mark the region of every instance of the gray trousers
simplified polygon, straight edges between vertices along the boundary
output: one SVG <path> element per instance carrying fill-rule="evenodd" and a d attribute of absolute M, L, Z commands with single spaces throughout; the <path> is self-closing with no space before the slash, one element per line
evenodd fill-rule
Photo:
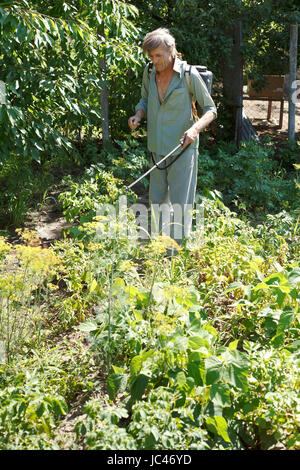
<path fill-rule="evenodd" d="M 188 237 L 192 228 L 192 211 L 194 207 L 197 180 L 198 162 L 198 149 L 187 147 L 180 157 L 168 168 L 163 170 L 155 169 L 151 172 L 150 176 L 149 199 L 151 207 L 151 230 L 152 234 L 157 234 L 162 233 L 168 235 L 180 244 L 183 237 Z M 159 167 L 166 167 L 174 157 L 171 156 Z M 163 156 L 152 154 L 156 164 Z"/>

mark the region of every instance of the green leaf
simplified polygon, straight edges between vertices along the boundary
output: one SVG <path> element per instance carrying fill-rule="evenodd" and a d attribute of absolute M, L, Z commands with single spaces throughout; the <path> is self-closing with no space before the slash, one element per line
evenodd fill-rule
<path fill-rule="evenodd" d="M 124 291 L 125 289 L 125 283 L 124 279 L 118 277 L 114 279 L 112 286 L 112 292 L 113 294 L 117 294 Z"/>
<path fill-rule="evenodd" d="M 210 389 L 210 397 L 213 402 L 217 405 L 222 407 L 229 406 L 231 405 L 230 394 L 230 389 L 228 385 L 226 384 L 220 383 L 216 383 L 218 384 L 213 384 Z"/>
<path fill-rule="evenodd" d="M 189 362 L 187 366 L 188 375 L 194 379 L 196 386 L 202 386 L 204 385 L 204 381 L 205 371 L 204 361 L 200 362 Z"/>
<path fill-rule="evenodd" d="M 188 330 L 188 332 L 194 334 L 198 334 L 201 330 L 202 332 L 203 328 L 202 321 L 200 319 L 196 318 L 195 317 L 192 321 Z"/>
<path fill-rule="evenodd" d="M 137 376 L 141 369 L 142 368 L 143 360 L 141 356 L 136 356 L 131 360 L 130 367 L 130 374 L 133 376 Z"/>
<path fill-rule="evenodd" d="M 139 310 L 134 310 L 133 312 L 135 317 L 138 322 L 141 322 L 143 319 L 143 311 Z"/>
<path fill-rule="evenodd" d="M 139 400 L 140 400 L 147 386 L 149 381 L 149 377 L 145 376 L 144 374 L 140 374 L 134 381 L 131 386 L 130 389 L 131 397 L 134 401 Z"/>
<path fill-rule="evenodd" d="M 205 330 L 211 335 L 212 335 L 212 337 L 216 338 L 218 336 L 218 332 L 217 331 L 213 326 L 208 323 L 204 325 L 203 328 Z"/>
<path fill-rule="evenodd" d="M 184 336 L 176 336 L 175 339 L 174 344 L 174 348 L 175 350 L 184 351 L 187 349 L 188 345 L 188 338 Z"/>
<path fill-rule="evenodd" d="M 291 286 L 296 286 L 294 285 L 300 284 L 300 268 L 294 268 L 293 271 L 290 272 L 287 277 L 288 277 L 288 280 Z"/>
<path fill-rule="evenodd" d="M 130 299 L 135 299 L 137 296 L 139 292 L 139 291 L 136 286 L 131 285 L 127 285 L 124 290 Z"/>
<path fill-rule="evenodd" d="M 41 402 L 36 409 L 36 411 L 35 411 L 38 418 L 40 418 L 44 412 L 46 408 L 44 402 Z"/>
<path fill-rule="evenodd" d="M 81 331 L 89 332 L 97 330 L 98 326 L 97 322 L 95 320 L 91 319 L 80 324 L 80 325 L 76 327 Z"/>
<path fill-rule="evenodd" d="M 197 350 L 203 347 L 208 348 L 210 347 L 209 343 L 207 339 L 204 339 L 199 336 L 188 337 L 188 346 L 190 349 Z"/>
<path fill-rule="evenodd" d="M 72 106 L 73 110 L 74 110 L 78 113 L 76 114 L 81 114 L 81 111 L 79 107 L 76 103 L 72 103 Z"/>
<path fill-rule="evenodd" d="M 147 360 L 149 358 L 155 355 L 155 350 L 153 349 L 151 350 L 149 350 L 141 353 L 141 355 L 143 362 Z"/>
<path fill-rule="evenodd" d="M 61 415 L 62 415 L 66 414 L 67 410 L 67 408 L 66 404 L 63 400 L 55 399 L 56 398 L 52 399 L 52 405 L 54 410 L 56 414 Z"/>
<path fill-rule="evenodd" d="M 36 140 L 34 143 L 34 144 L 37 149 L 41 151 L 45 150 L 41 147 L 41 146 Z"/>
<path fill-rule="evenodd" d="M 98 284 L 96 280 L 97 279 L 93 279 L 93 280 L 90 286 L 89 292 L 92 293 L 97 288 Z"/>
<path fill-rule="evenodd" d="M 107 383 L 107 389 L 109 396 L 110 400 L 114 400 L 119 392 L 123 392 L 126 388 L 128 378 L 126 374 L 115 373 L 108 376 Z"/>
<path fill-rule="evenodd" d="M 237 388 L 242 390 L 246 392 L 248 387 L 247 383 L 248 367 L 248 362 L 247 358 L 245 354 L 235 350 L 229 351 L 228 349 L 222 356 L 224 363 L 224 367 L 222 373 L 222 378 L 227 382 L 231 384 Z"/>
<path fill-rule="evenodd" d="M 197 351 L 189 351 L 188 354 L 188 358 L 190 363 L 194 362 L 204 364 L 203 358 L 203 354 L 201 352 Z"/>
<path fill-rule="evenodd" d="M 178 408 L 183 407 L 186 401 L 186 394 L 184 390 L 179 390 L 177 393 L 179 397 L 175 402 L 175 407 Z"/>
<path fill-rule="evenodd" d="M 295 318 L 295 312 L 289 307 L 285 307 L 282 312 L 279 319 L 277 329 L 277 333 L 279 334 L 283 332 L 285 330 L 289 329 L 294 322 Z"/>
<path fill-rule="evenodd" d="M 237 388 L 242 390 L 245 392 L 247 389 L 247 379 L 246 372 L 234 364 L 230 364 L 226 369 L 226 377 L 229 383 L 233 385 Z M 225 374 L 223 376 L 225 379 Z"/>
<path fill-rule="evenodd" d="M 22 401 L 18 407 L 18 414 L 20 417 L 22 413 L 27 409 L 28 403 L 26 401 Z"/>
<path fill-rule="evenodd" d="M 282 333 L 278 333 L 280 334 L 276 334 L 271 340 L 271 343 L 274 348 L 280 348 L 284 343 L 284 334 Z"/>
<path fill-rule="evenodd" d="M 228 435 L 227 430 L 227 423 L 225 419 L 221 416 L 213 416 L 215 417 L 210 417 L 206 419 L 206 425 L 208 430 L 214 434 L 216 434 L 222 437 L 225 441 L 230 443 L 231 442 Z"/>
<path fill-rule="evenodd" d="M 49 438 L 51 438 L 51 430 L 49 425 L 45 419 L 43 418 L 41 418 L 42 424 L 43 429 L 45 433 L 46 433 Z"/>
<path fill-rule="evenodd" d="M 185 385 L 186 381 L 186 377 L 183 371 L 179 371 L 181 372 L 177 373 L 175 381 L 176 385 L 178 385 L 179 388 L 181 388 Z"/>
<path fill-rule="evenodd" d="M 7 117 L 6 106 L 2 105 L 1 106 L 1 101 L 0 103 L 0 123 L 5 121 L 6 115 Z"/>
<path fill-rule="evenodd" d="M 234 340 L 236 341 L 232 341 L 229 345 L 229 349 L 230 351 L 235 350 L 236 350 L 236 349 L 238 345 L 239 340 Z"/>
<path fill-rule="evenodd" d="M 8 118 L 12 126 L 15 126 L 16 121 L 17 117 L 16 113 L 14 109 L 10 107 L 6 107 L 6 110 Z"/>
<path fill-rule="evenodd" d="M 222 369 L 223 365 L 222 361 L 217 357 L 211 356 L 212 357 L 210 357 L 206 359 L 205 360 L 206 380 L 205 378 L 206 382 L 207 385 L 211 385 L 219 381 L 220 379 Z"/>
<path fill-rule="evenodd" d="M 126 372 L 125 369 L 117 366 L 112 365 L 112 367 L 115 373 L 118 374 L 124 374 Z"/>

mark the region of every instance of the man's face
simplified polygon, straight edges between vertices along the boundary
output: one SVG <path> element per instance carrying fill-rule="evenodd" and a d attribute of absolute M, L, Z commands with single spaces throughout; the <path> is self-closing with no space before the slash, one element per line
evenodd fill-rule
<path fill-rule="evenodd" d="M 157 72 L 161 72 L 173 66 L 173 59 L 174 59 L 171 53 L 166 49 L 162 46 L 159 46 L 159 47 L 148 52 L 149 57 L 152 62 L 156 68 Z"/>

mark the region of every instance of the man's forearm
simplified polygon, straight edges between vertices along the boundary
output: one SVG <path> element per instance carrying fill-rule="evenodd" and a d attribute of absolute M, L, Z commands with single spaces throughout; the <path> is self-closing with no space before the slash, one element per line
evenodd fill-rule
<path fill-rule="evenodd" d="M 145 113 L 144 110 L 140 109 L 139 108 L 136 112 L 135 116 L 139 121 L 143 118 L 145 117 Z"/>
<path fill-rule="evenodd" d="M 147 114 L 142 109 L 138 109 L 135 114 L 135 115 L 130 117 L 128 120 L 128 124 L 131 129 L 134 130 L 137 128 L 140 123 L 141 119 Z"/>
<path fill-rule="evenodd" d="M 212 111 L 206 111 L 208 112 L 204 113 L 202 117 L 197 121 L 193 124 L 192 129 L 193 129 L 198 133 L 199 133 L 207 127 L 215 118 L 216 117 L 214 112 Z"/>

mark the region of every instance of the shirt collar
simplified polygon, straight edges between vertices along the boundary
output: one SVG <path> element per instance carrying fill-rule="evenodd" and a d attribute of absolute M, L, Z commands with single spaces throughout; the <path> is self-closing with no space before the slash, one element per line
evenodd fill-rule
<path fill-rule="evenodd" d="M 173 70 L 178 73 L 179 73 L 180 77 L 181 79 L 184 73 L 186 61 L 184 61 L 177 56 L 176 55 L 173 67 Z M 153 68 L 156 73 L 156 69 L 154 65 L 153 64 Z"/>
<path fill-rule="evenodd" d="M 173 69 L 174 71 L 180 74 L 180 78 L 182 78 L 184 72 L 184 66 L 185 62 L 181 60 L 177 55 L 174 62 Z"/>

